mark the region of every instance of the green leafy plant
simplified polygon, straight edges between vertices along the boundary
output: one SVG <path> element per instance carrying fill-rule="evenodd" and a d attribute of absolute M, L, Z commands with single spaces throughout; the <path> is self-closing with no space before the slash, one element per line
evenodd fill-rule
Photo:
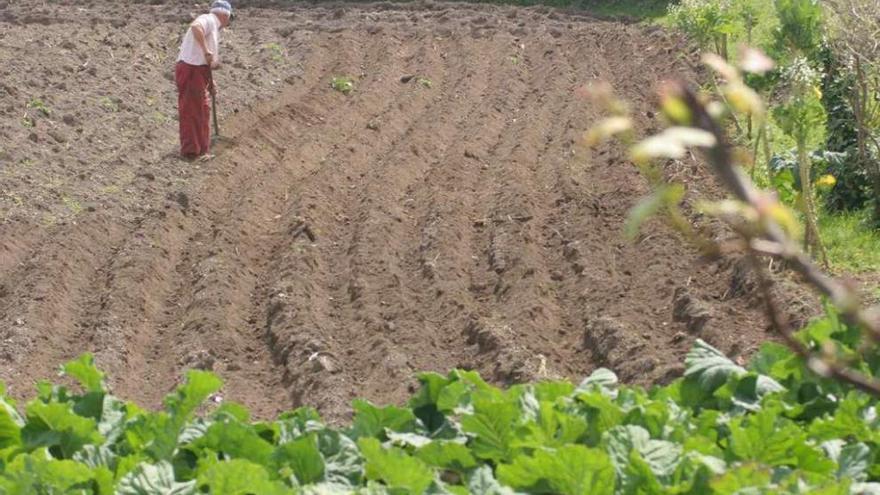
<path fill-rule="evenodd" d="M 652 391 L 620 385 L 611 370 L 598 369 L 579 384 L 556 380 L 517 385 L 505 390 L 488 385 L 474 371 L 420 374 L 421 387 L 404 407 L 382 407 L 356 400 L 351 425 L 336 429 L 325 424 L 314 409 L 301 408 L 269 421 L 250 422 L 243 406 L 225 402 L 201 417 L 195 414 L 223 384 L 213 374 L 191 370 L 185 383 L 165 399 L 162 411 L 147 411 L 110 395 L 105 377 L 88 354 L 64 366 L 61 371 L 79 384 L 78 390 L 44 383 L 22 412 L 0 386 L 0 493 L 158 494 L 431 493 L 552 493 L 565 495 L 659 493 L 702 494 L 763 493 L 871 493 L 878 488 L 878 420 L 872 413 L 877 401 L 809 372 L 801 358 L 778 344 L 765 344 L 747 367 L 737 364 L 700 339 L 687 356 L 684 377 Z M 846 342 L 848 329 L 840 321 L 828 318 L 812 323 L 799 337 L 809 344 L 831 338 Z"/>
<path fill-rule="evenodd" d="M 76 200 L 66 196 L 62 196 L 62 201 L 71 213 L 75 214 L 79 214 L 83 208 L 81 204 Z"/>
<path fill-rule="evenodd" d="M 824 129 L 825 113 L 820 101 L 821 93 L 818 88 L 821 77 L 820 73 L 811 67 L 806 59 L 798 58 L 782 73 L 789 93 L 785 102 L 773 109 L 773 115 L 784 132 L 795 140 L 797 148 L 798 177 L 801 187 L 799 200 L 802 212 L 805 218 L 806 228 L 804 244 L 813 251 L 814 256 L 821 257 L 827 266 L 827 254 L 822 243 L 818 226 L 818 214 L 815 203 L 815 193 L 813 185 L 813 176 L 811 172 L 812 162 L 809 155 L 808 143 L 817 140 L 813 135 L 817 129 Z"/>
<path fill-rule="evenodd" d="M 735 8 L 735 3 L 728 0 L 684 0 L 669 5 L 668 16 L 673 25 L 688 35 L 703 48 L 711 48 L 719 55 L 726 59 L 729 58 L 728 42 L 731 35 L 735 32 L 738 18 Z"/>
<path fill-rule="evenodd" d="M 766 71 L 773 66 L 762 56 L 743 59 L 737 67 L 730 65 L 712 53 L 703 60 L 726 80 L 717 90 L 723 101 L 714 101 L 680 82 L 668 82 L 660 91 L 661 108 L 672 126 L 631 147 L 632 159 L 649 163 L 657 159 L 679 159 L 692 147 L 704 150 L 707 162 L 733 198 L 720 201 L 701 201 L 702 212 L 725 222 L 737 236 L 736 244 L 755 278 L 754 288 L 760 295 L 770 326 L 794 353 L 805 360 L 810 370 L 824 377 L 831 378 L 880 398 L 880 381 L 875 376 L 876 368 L 872 365 L 880 354 L 880 321 L 875 317 L 880 308 L 864 308 L 861 296 L 852 284 L 843 283 L 824 273 L 797 247 L 796 237 L 800 226 L 793 214 L 773 195 L 757 189 L 739 167 L 751 158 L 729 146 L 723 124 L 734 112 L 763 113 L 763 103 L 760 97 L 743 83 L 741 71 Z M 847 328 L 843 345 L 836 344 L 829 333 L 814 347 L 800 340 L 790 326 L 774 289 L 774 283 L 761 257 L 769 257 L 801 275 L 805 283 L 829 300 L 827 311 L 835 328 Z M 628 120 L 622 104 L 606 91 L 606 106 L 613 116 L 595 127 L 606 131 L 593 133 L 605 137 L 625 135 L 632 130 L 631 126 L 607 126 L 609 121 Z M 682 233 L 696 240 L 704 252 L 719 255 L 725 253 L 722 245 L 693 230 L 683 229 Z M 798 162 L 803 190 L 810 187 L 812 179 L 808 169 L 804 169 L 801 155 Z M 662 210 L 668 220 L 671 212 L 680 211 L 674 197 Z M 656 191 L 671 187 L 663 180 L 657 181 L 648 175 Z M 833 185 L 834 177 L 826 176 L 816 181 L 823 186 Z M 650 196 L 633 210 L 633 215 L 647 202 L 654 201 Z"/>
<path fill-rule="evenodd" d="M 806 57 L 813 61 L 818 54 L 824 33 L 822 8 L 818 0 L 775 0 L 776 13 L 779 19 L 779 25 L 774 35 L 774 45 L 770 54 L 783 65 L 790 63 L 795 57 Z"/>
<path fill-rule="evenodd" d="M 839 55 L 829 45 L 824 44 L 820 53 L 820 57 L 825 75 L 822 82 L 822 103 L 826 110 L 827 116 L 825 146 L 827 150 L 838 154 L 836 158 L 826 161 L 826 171 L 836 177 L 837 183 L 825 198 L 824 205 L 830 212 L 842 212 L 864 208 L 871 196 L 871 178 L 861 156 L 859 141 L 858 119 L 848 97 L 852 94 L 856 79 Z M 863 151 L 867 154 L 869 148 L 865 147 Z"/>
<path fill-rule="evenodd" d="M 120 108 L 118 100 L 115 99 L 108 96 L 102 96 L 98 101 L 101 107 L 111 112 L 119 112 Z"/>
<path fill-rule="evenodd" d="M 880 187 L 880 118 L 880 102 L 876 97 L 880 83 L 880 47 L 876 42 L 880 19 L 876 14 L 880 7 L 878 0 L 829 0 L 823 3 L 827 20 L 827 43 L 832 75 L 839 76 L 830 80 L 829 89 L 833 89 L 830 105 L 826 107 L 833 116 L 832 122 L 841 124 L 833 127 L 834 137 L 839 137 L 835 151 L 848 151 L 849 159 L 842 170 L 841 181 L 835 195 L 828 197 L 833 201 L 829 206 L 861 207 L 864 200 L 877 198 Z M 873 201 L 872 227 L 880 227 L 880 200 Z M 863 180 L 862 176 L 867 176 L 869 181 Z"/>
<path fill-rule="evenodd" d="M 281 63 L 284 59 L 284 51 L 282 47 L 277 43 L 269 43 L 263 46 L 265 50 L 267 50 L 270 55 L 270 58 L 276 63 Z"/>
<path fill-rule="evenodd" d="M 27 108 L 32 109 L 39 111 L 43 115 L 47 117 L 51 115 L 51 111 L 48 107 L 44 101 L 38 98 L 34 98 L 28 103 Z"/>
<path fill-rule="evenodd" d="M 331 83 L 331 87 L 335 90 L 346 95 L 350 94 L 355 88 L 355 83 L 352 77 L 345 76 L 337 76 L 332 78 Z"/>

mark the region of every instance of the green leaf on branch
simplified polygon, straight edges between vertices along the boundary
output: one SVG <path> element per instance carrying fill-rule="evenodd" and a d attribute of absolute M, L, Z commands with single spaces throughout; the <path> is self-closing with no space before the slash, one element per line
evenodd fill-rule
<path fill-rule="evenodd" d="M 630 211 L 624 227 L 624 231 L 628 238 L 633 239 L 637 236 L 642 225 L 652 216 L 665 209 L 676 206 L 681 200 L 684 194 L 684 190 L 682 186 L 678 184 L 672 184 L 670 185 L 661 185 L 652 193 L 648 196 L 644 198 L 635 206 Z"/>
<path fill-rule="evenodd" d="M 197 370 L 192 370 L 187 373 L 186 382 L 164 400 L 166 409 L 171 416 L 182 422 L 188 421 L 197 408 L 210 396 L 221 388 L 222 382 L 217 376 L 209 372 Z"/>
<path fill-rule="evenodd" d="M 0 493 L 9 494 L 52 494 L 83 493 L 83 489 L 89 486 L 94 479 L 94 474 L 88 466 L 69 460 L 55 460 L 41 454 L 26 454 L 17 456 L 10 464 L 4 466 L 0 465 Z"/>

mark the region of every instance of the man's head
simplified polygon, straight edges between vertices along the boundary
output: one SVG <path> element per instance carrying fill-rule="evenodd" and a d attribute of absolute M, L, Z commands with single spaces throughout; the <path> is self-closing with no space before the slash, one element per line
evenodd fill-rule
<path fill-rule="evenodd" d="M 212 5 L 210 12 L 216 15 L 221 22 L 221 27 L 226 27 L 233 18 L 232 7 L 229 1 L 225 0 L 215 0 Z"/>

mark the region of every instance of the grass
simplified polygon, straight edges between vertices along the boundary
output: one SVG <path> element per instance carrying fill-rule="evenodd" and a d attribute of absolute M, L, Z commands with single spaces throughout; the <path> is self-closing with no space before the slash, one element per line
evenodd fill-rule
<path fill-rule="evenodd" d="M 880 231 L 867 228 L 866 223 L 870 216 L 870 211 L 864 210 L 854 212 L 832 215 L 823 213 L 820 217 L 820 233 L 828 251 L 828 255 L 835 270 L 857 273 L 880 271 Z"/>
<path fill-rule="evenodd" d="M 665 16 L 667 7 L 672 0 L 464 0 L 471 3 L 481 3 L 501 5 L 528 6 L 546 6 L 555 8 L 583 10 L 600 16 L 617 17 L 624 17 L 635 20 L 652 20 Z M 397 0 L 404 2 L 408 0 Z"/>
<path fill-rule="evenodd" d="M 624 17 L 637 20 L 652 21 L 658 21 L 666 16 L 669 0 L 580 0 L 569 2 L 568 6 L 576 7 L 601 16 L 618 17 Z M 537 3 L 545 3 L 551 5 L 564 2 L 551 2 L 534 2 Z"/>

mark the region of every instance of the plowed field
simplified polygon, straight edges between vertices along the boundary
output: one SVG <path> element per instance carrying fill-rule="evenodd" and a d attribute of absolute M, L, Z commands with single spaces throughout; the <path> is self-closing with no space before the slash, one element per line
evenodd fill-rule
<path fill-rule="evenodd" d="M 644 131 L 657 128 L 652 94 L 662 78 L 691 74 L 686 46 L 662 31 L 550 10 L 440 3 L 244 6 L 222 42 L 223 69 L 217 72 L 221 132 L 227 137 L 210 161 L 191 163 L 176 158 L 176 94 L 171 78 L 178 43 L 193 8 L 189 2 L 134 4 L 97 0 L 91 2 L 0 1 L 0 376 L 18 397 L 29 393 L 35 381 L 52 375 L 60 363 L 88 350 L 109 374 L 116 394 L 155 407 L 189 367 L 212 369 L 225 379 L 224 399 L 243 402 L 263 417 L 299 405 L 312 405 L 338 420 L 354 396 L 389 403 L 407 396 L 417 371 L 469 367 L 497 384 L 557 376 L 577 379 L 599 366 L 611 367 L 627 382 L 651 383 L 677 377 L 684 353 L 698 335 L 737 357 L 765 338 L 758 305 L 741 293 L 728 263 L 705 261 L 661 224 L 651 224 L 633 244 L 621 232 L 628 211 L 649 189 L 621 148 L 583 149 L 579 139 L 600 115 L 576 90 L 597 80 L 609 80 L 632 104 Z M 687 182 L 690 199 L 710 194 L 714 187 L 701 166 L 690 161 L 667 166 L 670 177 Z M 356 88 L 347 96 L 329 87 L 333 76 L 352 76 Z"/>

